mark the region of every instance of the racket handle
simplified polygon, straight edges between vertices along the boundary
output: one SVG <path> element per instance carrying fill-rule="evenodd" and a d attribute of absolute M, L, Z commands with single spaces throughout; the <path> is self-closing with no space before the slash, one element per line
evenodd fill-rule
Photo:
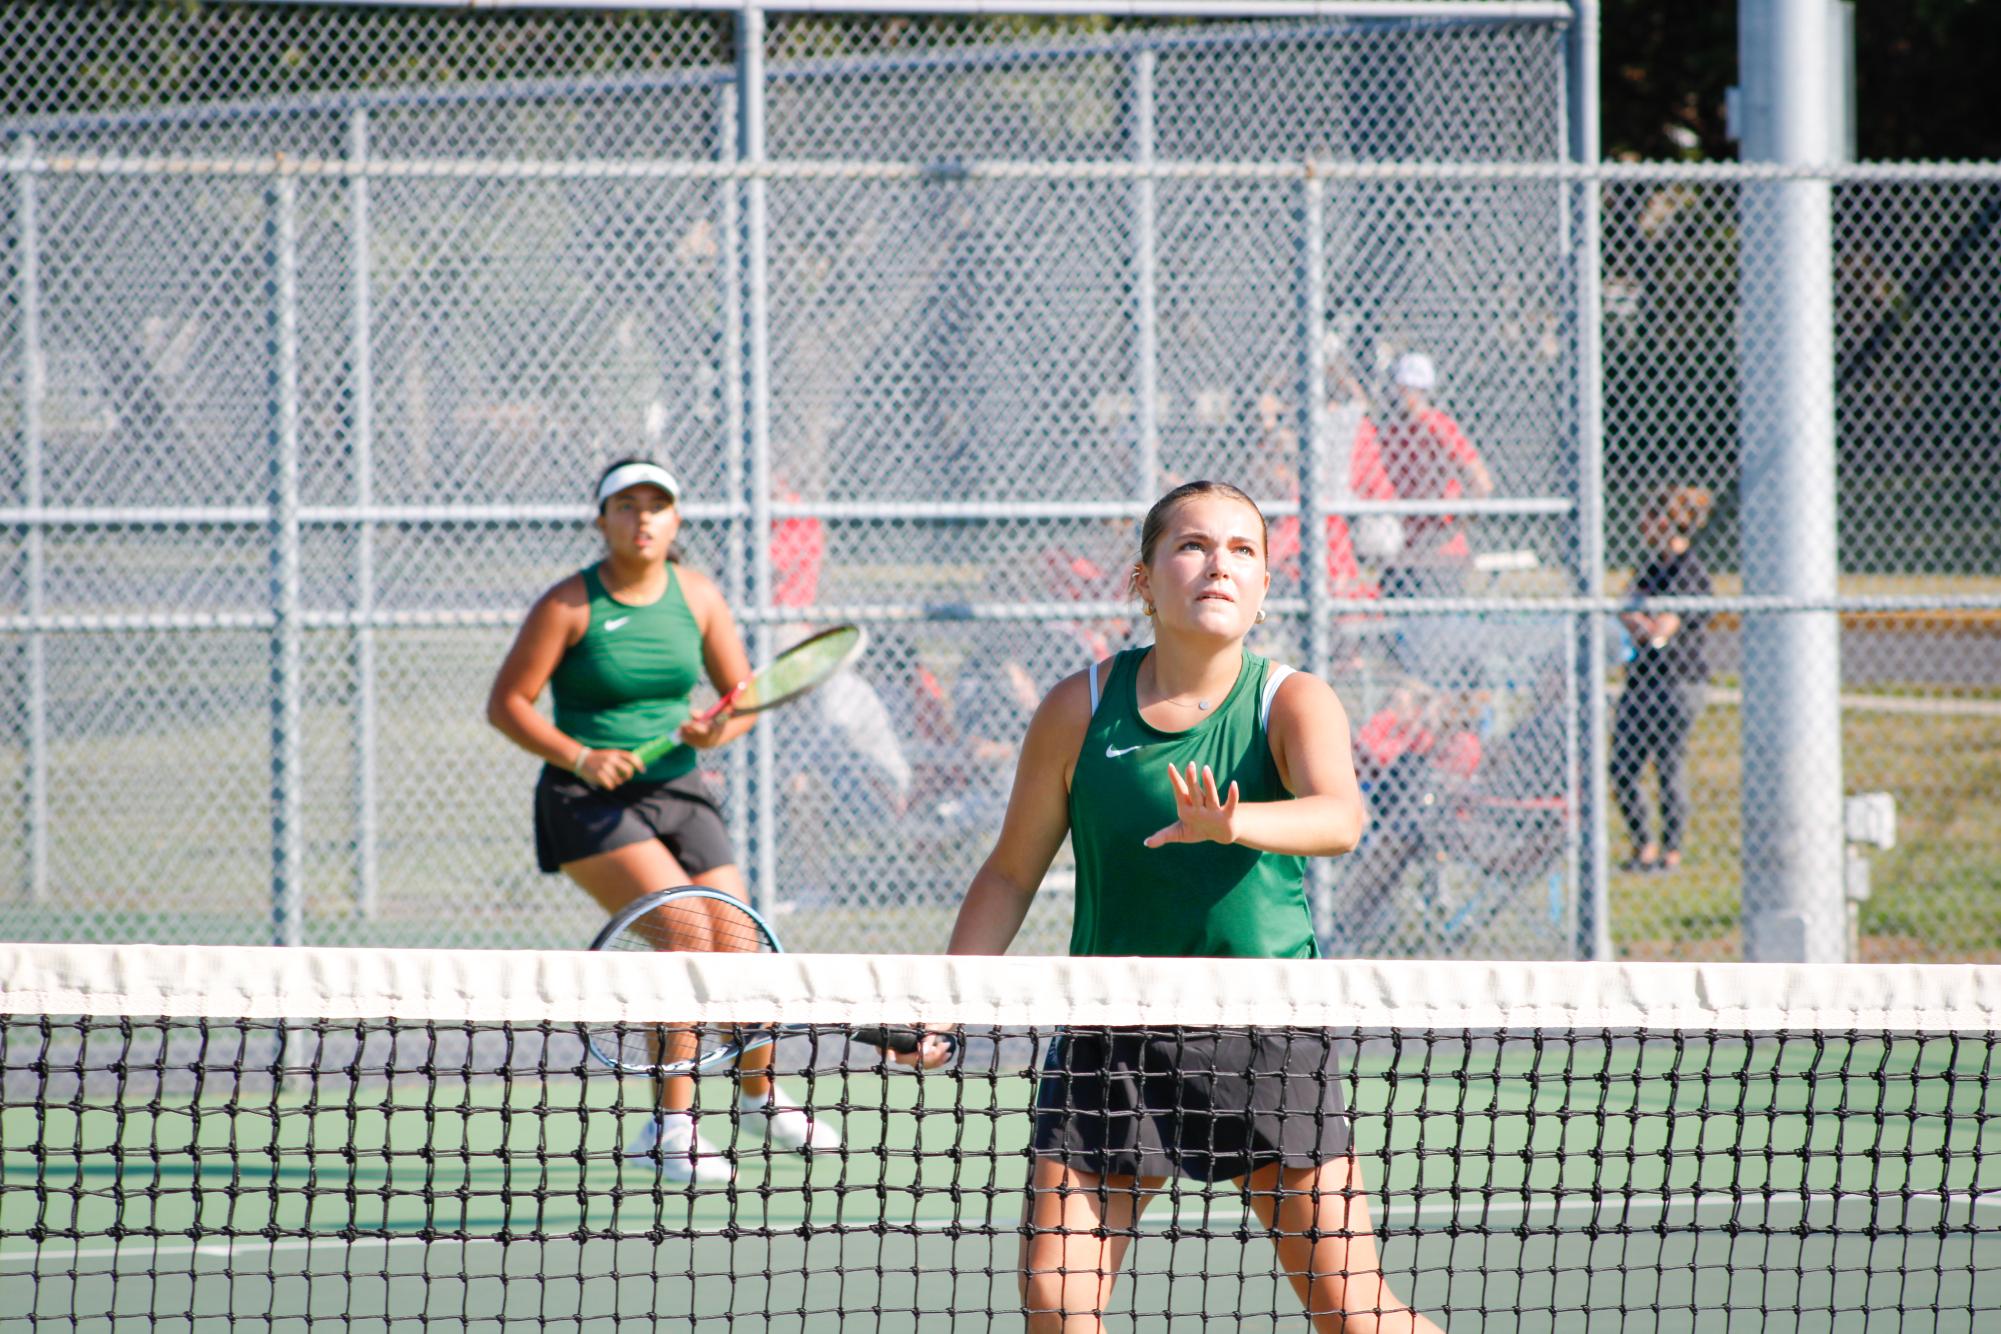
<path fill-rule="evenodd" d="M 696 721 L 706 724 L 730 708 L 749 683 L 746 679 L 739 682 L 708 708 L 695 715 Z"/>
<path fill-rule="evenodd" d="M 643 768 L 648 768 L 672 750 L 686 744 L 676 735 L 670 734 L 647 742 L 635 748 L 632 752 Z"/>
<path fill-rule="evenodd" d="M 644 743 L 634 749 L 633 753 L 643 767 L 649 767 L 675 748 L 686 744 L 675 734 L 669 734 Z M 744 681 L 739 683 L 708 708 L 692 715 L 694 721 L 706 724 L 730 707 L 750 682 Z"/>
<path fill-rule="evenodd" d="M 932 1035 L 926 1030 L 907 1025 L 884 1025 L 880 1026 L 862 1026 L 855 1029 L 852 1035 L 854 1041 L 901 1054 L 909 1054 L 918 1050 L 926 1036 Z M 956 1048 L 957 1040 L 952 1034 L 935 1034 L 951 1048 Z"/>

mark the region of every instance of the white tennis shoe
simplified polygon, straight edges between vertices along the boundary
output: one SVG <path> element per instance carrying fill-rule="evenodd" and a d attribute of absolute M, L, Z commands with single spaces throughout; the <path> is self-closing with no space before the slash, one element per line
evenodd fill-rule
<path fill-rule="evenodd" d="M 720 1149 L 700 1134 L 690 1113 L 678 1112 L 651 1117 L 625 1149 L 625 1157 L 653 1165 L 665 1181 L 700 1185 L 726 1185 L 734 1179 L 734 1167 Z"/>
<path fill-rule="evenodd" d="M 817 1151 L 835 1150 L 841 1148 L 841 1139 L 834 1127 L 814 1117 L 808 1110 L 789 1100 L 773 1081 L 767 1095 L 761 1098 L 745 1094 L 739 1102 L 739 1125 L 748 1133 L 761 1136 L 773 1147 L 794 1150 L 809 1149 Z"/>

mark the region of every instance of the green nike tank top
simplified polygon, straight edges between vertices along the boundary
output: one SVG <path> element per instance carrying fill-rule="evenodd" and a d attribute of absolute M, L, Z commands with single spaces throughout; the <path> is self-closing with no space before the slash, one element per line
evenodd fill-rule
<path fill-rule="evenodd" d="M 674 730 L 691 715 L 690 694 L 702 675 L 702 633 L 683 595 L 677 568 L 670 562 L 666 591 L 650 605 L 634 606 L 615 601 L 605 589 L 595 565 L 582 571 L 589 602 L 590 623 L 583 637 L 566 651 L 550 679 L 556 726 L 593 749 L 631 749 Z M 677 746 L 637 777 L 651 782 L 679 777 L 696 767 L 696 756 L 691 747 Z"/>
<path fill-rule="evenodd" d="M 1311 958 L 1318 953 L 1304 888 L 1304 858 L 1215 843 L 1176 844 L 1150 850 L 1142 840 L 1177 819 L 1169 766 L 1209 765 L 1223 794 L 1234 780 L 1244 803 L 1287 799 L 1265 731 L 1269 696 L 1288 670 L 1247 652 L 1235 684 L 1227 697 L 1195 727 L 1179 733 L 1160 731 L 1140 717 L 1136 691 L 1137 669 L 1150 647 L 1125 650 L 1097 669 L 1100 682 L 1097 702 L 1074 773 L 1068 807 L 1077 880 L 1071 955 Z"/>

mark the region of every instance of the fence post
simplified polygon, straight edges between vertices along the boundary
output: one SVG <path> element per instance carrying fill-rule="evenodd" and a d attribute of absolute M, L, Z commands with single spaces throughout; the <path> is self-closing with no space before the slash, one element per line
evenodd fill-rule
<path fill-rule="evenodd" d="M 304 943 L 301 868 L 301 658 L 298 468 L 297 179 L 291 162 L 280 153 L 268 199 L 267 243 L 271 384 L 268 472 L 269 594 L 272 623 L 269 645 L 271 730 L 270 767 L 272 902 L 273 941 L 281 946 Z"/>
<path fill-rule="evenodd" d="M 1137 440 L 1136 500 L 1149 505 L 1160 486 L 1158 397 L 1157 262 L 1157 185 L 1150 173 L 1136 178 L 1133 201 L 1135 246 L 1135 425 Z M 1131 76 L 1133 159 L 1143 170 L 1153 167 L 1156 153 L 1155 108 L 1155 53 L 1149 49 L 1134 53 Z"/>
<path fill-rule="evenodd" d="M 1328 433 L 1331 426 L 1323 344 L 1326 322 L 1326 182 L 1315 161 L 1306 161 L 1301 188 L 1298 340 L 1300 384 L 1299 437 L 1301 443 L 1299 499 L 1300 560 L 1306 605 L 1306 671 L 1329 675 L 1332 661 L 1332 600 L 1326 549 L 1326 498 L 1320 492 L 1328 473 Z M 1333 923 L 1333 867 L 1329 858 L 1313 858 L 1308 861 L 1308 892 L 1316 931 L 1324 940 Z"/>
<path fill-rule="evenodd" d="M 1595 176 L 1585 176 L 1574 187 L 1575 228 L 1570 249 L 1574 300 L 1575 496 L 1576 585 L 1585 597 L 1604 593 L 1605 539 L 1601 298 L 1601 184 Z M 1609 894 L 1609 724 L 1606 618 L 1589 612 L 1578 619 L 1577 675 L 1583 684 L 1582 733 L 1570 747 L 1577 790 L 1583 798 L 1573 880 L 1578 897 L 1573 952 L 1579 959 L 1612 959 Z M 1599 89 L 1599 20 L 1597 0 L 1577 0 L 1577 16 L 1568 33 L 1567 74 L 1568 152 L 1572 161 L 1591 168 L 1600 156 Z"/>
<path fill-rule="evenodd" d="M 743 273 L 741 242 L 740 180 L 722 180 L 718 190 L 719 297 L 721 326 L 719 392 L 721 398 L 725 491 L 731 502 L 726 526 L 725 595 L 731 608 L 744 608 L 748 590 L 747 571 L 754 547 L 745 513 L 750 487 L 745 468 Z M 731 841 L 741 856 L 749 847 L 750 762 L 754 748 L 731 746 L 725 752 Z M 738 160 L 738 87 L 733 80 L 718 84 L 716 150 L 719 162 L 731 165 Z"/>
<path fill-rule="evenodd" d="M 753 661 L 761 665 L 772 657 L 774 634 L 768 615 L 773 607 L 769 537 L 771 526 L 769 301 L 767 183 L 760 175 L 744 180 L 745 350 L 745 414 L 750 490 L 748 546 L 750 590 L 760 615 L 753 631 Z M 764 10 L 746 3 L 737 16 L 738 158 L 753 167 L 765 161 Z M 772 907 L 776 883 L 775 755 L 772 729 L 767 725 L 753 730 L 752 876 L 748 887 L 753 905 L 766 912 Z"/>
<path fill-rule="evenodd" d="M 366 108 L 356 107 L 350 113 L 348 154 L 357 167 L 350 177 L 349 204 L 353 337 L 351 375 L 352 412 L 350 436 L 358 517 L 355 531 L 356 631 L 353 641 L 356 876 L 356 908 L 364 918 L 375 917 L 378 906 L 377 687 L 372 617 L 374 597 L 373 529 L 372 276 L 370 237 L 370 183 L 361 167 L 369 153 L 369 122 Z"/>
<path fill-rule="evenodd" d="M 32 165 L 36 141 L 24 135 L 16 142 L 19 229 L 18 261 L 23 394 L 21 428 L 23 501 L 30 514 L 24 532 L 25 612 L 30 619 L 44 615 L 46 588 L 46 534 L 40 511 L 45 498 L 42 408 L 46 389 L 40 315 L 38 181 Z M 25 789 L 28 865 L 27 884 L 29 901 L 40 905 L 48 901 L 48 776 L 50 757 L 47 717 L 46 638 L 39 628 L 30 628 L 26 640 L 26 708 Z"/>
<path fill-rule="evenodd" d="M 1740 309 L 1741 561 L 1745 594 L 1826 602 L 1837 594 L 1832 280 L 1831 185 L 1825 178 L 1746 182 L 1742 196 Z M 1750 961 L 1839 962 L 1845 955 L 1843 796 L 1838 618 L 1830 611 L 1747 614 L 1742 634 L 1741 790 L 1744 951 Z M 1744 160 L 1799 165 L 1823 164 L 1834 157 L 1829 109 L 1830 0 L 1742 0 L 1739 59 L 1745 121 L 1741 144 Z"/>

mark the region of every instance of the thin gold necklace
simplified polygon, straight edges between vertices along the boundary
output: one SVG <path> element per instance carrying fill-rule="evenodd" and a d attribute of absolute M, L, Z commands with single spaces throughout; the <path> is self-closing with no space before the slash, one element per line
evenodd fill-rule
<path fill-rule="evenodd" d="M 1189 702 L 1178 698 L 1164 697 L 1160 702 L 1184 708 L 1191 707 Z M 1209 699 L 1199 698 L 1193 701 L 1193 707 L 1202 711 L 1207 711 L 1212 707 L 1212 703 Z"/>

